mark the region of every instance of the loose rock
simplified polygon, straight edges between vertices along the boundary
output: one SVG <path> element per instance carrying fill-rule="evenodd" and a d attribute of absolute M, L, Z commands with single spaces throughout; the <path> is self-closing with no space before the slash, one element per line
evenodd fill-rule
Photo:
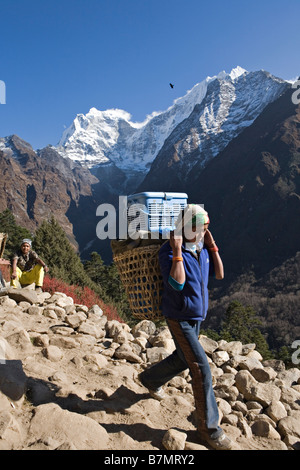
<path fill-rule="evenodd" d="M 196 450 L 206 448 L 198 443 L 194 422 L 194 400 L 192 392 L 192 380 L 187 370 L 164 385 L 165 397 L 161 402 L 153 399 L 138 378 L 140 372 L 171 354 L 175 346 L 167 326 L 157 327 L 152 321 L 144 320 L 131 327 L 125 323 L 108 319 L 98 304 L 91 307 L 74 303 L 70 297 L 58 292 L 37 294 L 29 289 L 20 289 L 21 293 L 15 292 L 0 297 L 0 449 L 61 450 L 89 449 L 128 450 Z M 216 399 L 220 413 L 220 424 L 234 442 L 234 449 L 295 449 L 300 446 L 300 372 L 297 368 L 286 370 L 282 361 L 263 361 L 254 344 L 243 345 L 240 341 L 215 341 L 201 334 L 200 341 L 208 356 Z"/>

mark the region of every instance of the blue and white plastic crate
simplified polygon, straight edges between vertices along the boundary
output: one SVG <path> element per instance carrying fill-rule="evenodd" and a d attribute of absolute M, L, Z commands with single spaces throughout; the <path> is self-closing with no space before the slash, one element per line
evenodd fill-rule
<path fill-rule="evenodd" d="M 186 207 L 188 196 L 186 193 L 169 192 L 143 192 L 128 196 L 127 200 L 128 218 L 128 226 L 137 216 L 138 211 L 139 213 L 139 225 L 138 230 L 159 233 L 163 233 L 175 229 L 175 223 L 180 212 Z"/>

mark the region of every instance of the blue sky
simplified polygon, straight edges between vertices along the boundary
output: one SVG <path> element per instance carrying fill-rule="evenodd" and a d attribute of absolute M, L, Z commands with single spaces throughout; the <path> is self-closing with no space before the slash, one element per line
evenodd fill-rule
<path fill-rule="evenodd" d="M 58 142 L 65 128 L 69 126 L 78 113 L 87 113 L 92 106 L 102 110 L 110 108 L 120 108 L 130 112 L 133 121 L 143 121 L 148 114 L 167 109 L 175 99 L 182 96 L 197 83 L 224 70 L 228 72 L 238 64 L 249 71 L 263 69 L 284 79 L 293 79 L 300 75 L 299 59 L 300 49 L 299 25 L 300 9 L 300 0 L 213 0 L 76 0 L 0 0 L 0 79 L 6 84 L 6 104 L 0 104 L 0 138 L 15 133 L 28 142 L 36 149 Z M 169 88 L 169 82 L 175 83 L 174 89 Z"/>

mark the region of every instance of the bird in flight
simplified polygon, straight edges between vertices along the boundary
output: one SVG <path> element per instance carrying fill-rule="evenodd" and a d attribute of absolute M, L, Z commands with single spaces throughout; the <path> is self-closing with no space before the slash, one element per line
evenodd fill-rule
<path fill-rule="evenodd" d="M 174 86 L 172 83 L 169 83 L 170 86 L 173 90 Z"/>

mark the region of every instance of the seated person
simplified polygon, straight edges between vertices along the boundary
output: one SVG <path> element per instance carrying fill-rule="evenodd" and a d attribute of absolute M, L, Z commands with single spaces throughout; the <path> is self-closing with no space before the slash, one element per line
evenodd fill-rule
<path fill-rule="evenodd" d="M 16 288 L 18 280 L 22 287 L 34 283 L 37 290 L 41 290 L 43 285 L 44 272 L 48 273 L 48 268 L 44 262 L 39 257 L 36 252 L 31 249 L 32 242 L 28 239 L 23 239 L 21 243 L 20 248 L 14 255 L 12 259 L 11 286 Z"/>

